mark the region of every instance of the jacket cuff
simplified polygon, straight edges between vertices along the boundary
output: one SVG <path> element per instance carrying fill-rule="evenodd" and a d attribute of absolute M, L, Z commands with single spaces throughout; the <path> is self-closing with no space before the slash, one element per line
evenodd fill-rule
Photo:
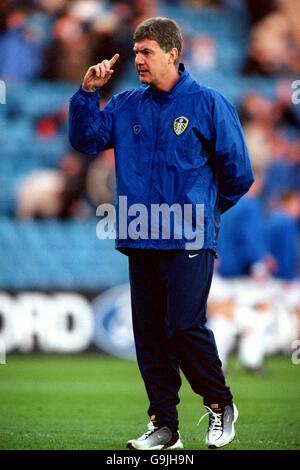
<path fill-rule="evenodd" d="M 88 92 L 83 89 L 81 85 L 78 91 L 79 94 L 86 97 L 95 98 L 95 97 L 99 98 L 99 90 L 97 90 L 94 92 Z"/>

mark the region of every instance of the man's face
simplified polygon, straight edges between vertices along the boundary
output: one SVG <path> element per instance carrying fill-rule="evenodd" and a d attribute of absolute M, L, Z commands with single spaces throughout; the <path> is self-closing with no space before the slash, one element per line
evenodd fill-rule
<path fill-rule="evenodd" d="M 145 39 L 135 43 L 133 49 L 136 55 L 135 60 L 135 64 L 141 83 L 150 84 L 156 86 L 163 82 L 164 78 L 168 75 L 170 68 L 171 52 L 166 53 L 155 40 Z"/>

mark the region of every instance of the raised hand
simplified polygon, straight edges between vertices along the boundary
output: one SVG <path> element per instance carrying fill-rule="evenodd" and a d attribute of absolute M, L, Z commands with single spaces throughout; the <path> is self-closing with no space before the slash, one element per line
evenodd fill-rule
<path fill-rule="evenodd" d="M 100 88 L 108 82 L 114 72 L 115 71 L 111 68 L 119 58 L 119 54 L 117 53 L 109 60 L 105 60 L 97 64 L 90 67 L 87 72 L 83 80 L 82 84 L 82 88 L 86 91 L 92 92 Z"/>

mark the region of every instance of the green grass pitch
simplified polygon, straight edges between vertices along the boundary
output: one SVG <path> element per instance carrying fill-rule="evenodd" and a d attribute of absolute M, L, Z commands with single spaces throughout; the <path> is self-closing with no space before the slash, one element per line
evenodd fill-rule
<path fill-rule="evenodd" d="M 87 354 L 75 356 L 17 355 L 8 355 L 6 365 L 0 365 L 0 449 L 81 449 L 120 450 L 125 448 L 126 441 L 143 433 L 147 422 L 147 402 L 143 384 L 138 372 L 136 363 L 112 358 L 99 354 Z M 236 427 L 237 433 L 236 438 L 226 449 L 256 450 L 269 449 L 300 449 L 300 366 L 293 365 L 287 357 L 269 358 L 267 362 L 268 373 L 264 376 L 253 376 L 246 373 L 235 360 L 231 361 L 227 381 L 233 391 L 240 414 Z M 187 382 L 183 380 L 179 410 L 181 435 L 186 450 L 205 449 L 204 437 L 208 421 L 204 421 L 197 427 L 198 420 L 203 413 L 202 400 L 192 392 Z"/>

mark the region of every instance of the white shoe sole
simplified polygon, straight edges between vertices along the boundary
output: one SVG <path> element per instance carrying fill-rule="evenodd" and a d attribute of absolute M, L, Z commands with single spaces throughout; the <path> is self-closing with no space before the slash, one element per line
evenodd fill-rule
<path fill-rule="evenodd" d="M 231 434 L 227 440 L 220 443 L 210 444 L 206 441 L 208 440 L 205 441 L 207 446 L 209 449 L 218 448 L 222 447 L 230 443 L 234 439 L 235 435 L 235 429 L 234 425 L 238 418 L 239 414 L 238 410 L 235 404 L 233 404 L 234 412 L 234 419 L 232 427 L 232 432 Z"/>
<path fill-rule="evenodd" d="M 183 445 L 180 439 L 178 439 L 176 443 L 169 447 L 165 447 L 164 445 L 159 445 L 148 448 L 146 448 L 139 445 L 141 444 L 134 440 L 131 440 L 127 442 L 127 448 L 131 449 L 140 450 L 170 450 L 183 449 Z"/>

